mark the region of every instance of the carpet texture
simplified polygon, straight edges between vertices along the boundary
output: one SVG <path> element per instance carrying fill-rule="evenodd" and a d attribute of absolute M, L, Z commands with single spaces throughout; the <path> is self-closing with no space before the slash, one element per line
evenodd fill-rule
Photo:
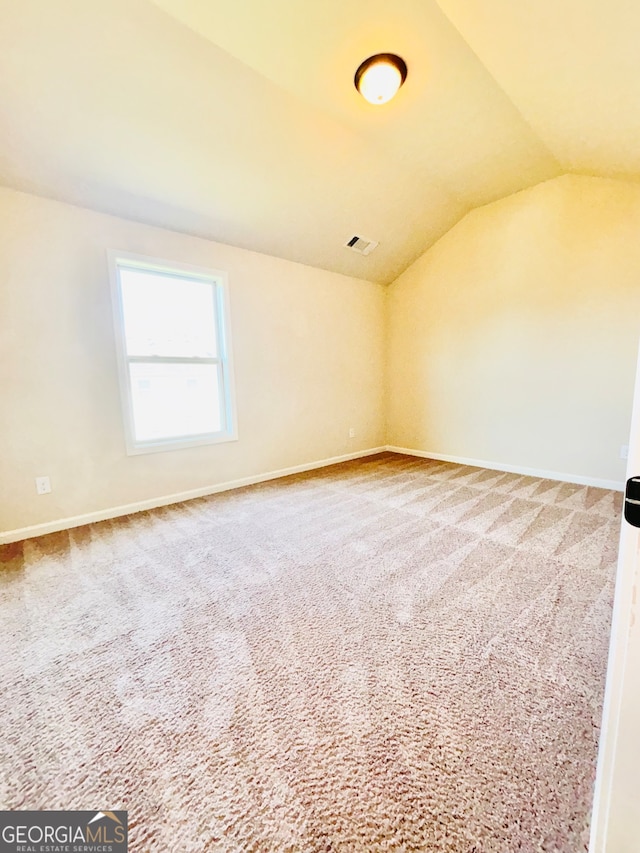
<path fill-rule="evenodd" d="M 622 496 L 615 492 L 388 454 L 1 548 L 0 805 L 6 809 L 128 809 L 131 851 L 250 853 L 377 853 L 381 851 L 447 851 L 451 853 L 512 853 L 516 851 L 585 851 L 587 842 L 605 672 Z"/>

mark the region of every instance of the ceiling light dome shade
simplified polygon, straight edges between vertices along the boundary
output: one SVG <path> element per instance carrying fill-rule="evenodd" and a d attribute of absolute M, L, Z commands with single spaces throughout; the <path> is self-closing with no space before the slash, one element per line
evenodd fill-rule
<path fill-rule="evenodd" d="M 365 60 L 357 69 L 354 80 L 355 87 L 366 100 L 373 104 L 382 104 L 388 102 L 397 92 L 406 79 L 407 73 L 407 66 L 403 59 L 395 54 L 384 53 L 372 56 Z"/>

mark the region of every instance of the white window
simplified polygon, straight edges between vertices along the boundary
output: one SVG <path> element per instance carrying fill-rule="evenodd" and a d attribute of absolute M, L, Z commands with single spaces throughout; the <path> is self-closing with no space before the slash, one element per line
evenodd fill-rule
<path fill-rule="evenodd" d="M 234 412 L 228 314 L 228 298 L 225 274 L 123 253 L 110 252 L 110 261 L 121 387 L 128 453 L 135 454 L 237 439 Z"/>

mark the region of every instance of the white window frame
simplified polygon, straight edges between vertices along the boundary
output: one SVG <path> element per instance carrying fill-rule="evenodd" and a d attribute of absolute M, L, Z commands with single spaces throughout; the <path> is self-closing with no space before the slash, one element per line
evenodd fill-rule
<path fill-rule="evenodd" d="M 134 455 L 173 450 L 232 441 L 238 439 L 232 360 L 230 314 L 227 275 L 224 271 L 214 270 L 127 252 L 107 250 L 112 297 L 115 337 L 121 398 L 127 454 Z M 183 277 L 210 283 L 214 289 L 216 309 L 216 327 L 218 343 L 218 356 L 214 358 L 180 358 L 153 356 L 129 356 L 126 347 L 123 305 L 119 271 L 121 267 L 156 272 L 170 276 Z M 154 363 L 215 363 L 221 366 L 220 406 L 224 425 L 222 431 L 192 436 L 180 436 L 142 441 L 135 438 L 132 395 L 129 368 L 131 362 Z"/>

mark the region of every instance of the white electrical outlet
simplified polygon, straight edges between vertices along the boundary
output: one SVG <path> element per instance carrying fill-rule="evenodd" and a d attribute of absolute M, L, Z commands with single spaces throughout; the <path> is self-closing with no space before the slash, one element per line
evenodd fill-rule
<path fill-rule="evenodd" d="M 40 495 L 49 494 L 52 490 L 50 480 L 48 476 L 35 477 L 36 487 L 37 493 Z"/>
<path fill-rule="evenodd" d="M 356 432 L 355 428 L 351 427 L 349 430 L 349 438 L 354 438 L 356 434 Z"/>
<path fill-rule="evenodd" d="M 629 450 L 629 446 L 627 445 L 622 445 L 620 448 L 620 459 L 626 460 L 628 457 Z"/>

